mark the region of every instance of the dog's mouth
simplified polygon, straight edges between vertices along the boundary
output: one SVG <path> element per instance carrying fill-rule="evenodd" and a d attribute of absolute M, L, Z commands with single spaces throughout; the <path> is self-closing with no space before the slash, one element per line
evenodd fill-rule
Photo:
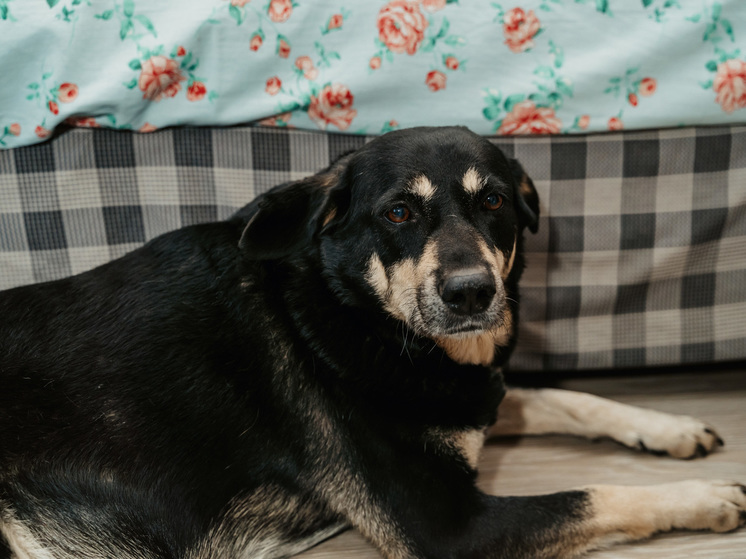
<path fill-rule="evenodd" d="M 469 323 L 471 324 L 460 325 L 444 329 L 442 335 L 448 337 L 453 337 L 459 339 L 475 335 L 480 335 L 490 330 L 497 325 L 485 323 Z"/>
<path fill-rule="evenodd" d="M 436 340 L 443 339 L 461 340 L 488 335 L 493 332 L 500 331 L 505 325 L 507 321 L 506 302 L 502 285 L 496 285 L 494 294 L 485 306 L 471 312 L 464 312 L 464 308 L 455 308 L 441 297 L 437 290 L 433 290 L 431 285 L 422 286 L 414 314 L 411 318 L 414 326 L 422 335 Z"/>

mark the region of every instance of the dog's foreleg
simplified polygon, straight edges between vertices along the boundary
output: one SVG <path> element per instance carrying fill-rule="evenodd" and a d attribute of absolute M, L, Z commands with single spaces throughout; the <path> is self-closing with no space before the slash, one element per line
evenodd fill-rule
<path fill-rule="evenodd" d="M 589 549 L 604 547 L 608 545 L 647 538 L 657 533 L 675 530 L 707 530 L 715 532 L 725 532 L 734 530 L 746 523 L 746 487 L 734 482 L 705 480 L 691 480 L 650 486 L 620 486 L 600 485 L 583 488 L 589 497 L 590 516 L 578 526 L 581 533 L 585 532 L 589 540 Z"/>
<path fill-rule="evenodd" d="M 534 557 L 572 557 L 589 550 L 601 548 L 614 544 L 644 539 L 657 533 L 678 530 L 707 530 L 715 532 L 725 532 L 734 530 L 746 523 L 746 487 L 735 482 L 692 480 L 651 486 L 616 486 L 602 485 L 590 486 L 580 489 L 586 496 L 583 518 L 562 527 L 557 535 L 557 542 L 548 544 Z"/>
<path fill-rule="evenodd" d="M 713 428 L 694 418 L 687 416 L 669 414 L 619 403 L 592 395 L 573 391 L 553 389 L 509 389 L 499 408 L 497 423 L 489 429 L 488 436 L 516 435 L 563 434 L 574 435 L 593 439 L 608 437 L 628 447 L 658 453 L 665 453 L 677 458 L 691 458 L 705 455 L 723 443 Z"/>
<path fill-rule="evenodd" d="M 434 559 L 449 557 L 470 557 L 485 559 L 572 559 L 590 550 L 647 538 L 657 533 L 675 530 L 708 530 L 716 532 L 732 531 L 746 524 L 746 487 L 734 482 L 692 480 L 651 486 L 618 486 L 596 485 L 553 494 L 522 497 L 482 497 L 481 504 L 469 514 L 463 510 L 460 518 L 451 523 L 434 526 L 427 523 L 427 515 L 421 515 L 413 530 L 410 524 L 398 524 L 412 546 L 406 557 Z M 384 552 L 384 556 L 390 559 L 403 556 Z"/>

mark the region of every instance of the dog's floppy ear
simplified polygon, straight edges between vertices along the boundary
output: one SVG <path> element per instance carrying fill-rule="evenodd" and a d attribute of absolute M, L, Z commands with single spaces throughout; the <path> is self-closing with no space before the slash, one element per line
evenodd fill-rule
<path fill-rule="evenodd" d="M 253 260 L 272 260 L 284 258 L 293 254 L 307 246 L 317 232 L 327 225 L 340 214 L 333 193 L 345 166 L 346 158 L 339 160 L 329 168 L 315 175 L 299 181 L 283 184 L 265 193 L 258 202 L 245 227 L 238 246 L 246 256 Z"/>
<path fill-rule="evenodd" d="M 514 159 L 509 159 L 511 170 L 515 180 L 516 190 L 516 205 L 519 215 L 521 223 L 533 233 L 538 232 L 539 201 L 537 192 L 532 181 L 518 161 Z"/>

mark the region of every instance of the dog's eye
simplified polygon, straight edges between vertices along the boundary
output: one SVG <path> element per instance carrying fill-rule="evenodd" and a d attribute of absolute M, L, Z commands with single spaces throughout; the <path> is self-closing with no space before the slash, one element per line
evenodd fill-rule
<path fill-rule="evenodd" d="M 503 199 L 500 195 L 492 193 L 488 195 L 485 199 L 483 203 L 484 207 L 489 210 L 492 211 L 499 209 L 503 204 Z"/>
<path fill-rule="evenodd" d="M 390 221 L 394 223 L 402 223 L 410 219 L 411 214 L 410 210 L 404 205 L 398 205 L 390 209 L 386 214 L 386 218 Z"/>

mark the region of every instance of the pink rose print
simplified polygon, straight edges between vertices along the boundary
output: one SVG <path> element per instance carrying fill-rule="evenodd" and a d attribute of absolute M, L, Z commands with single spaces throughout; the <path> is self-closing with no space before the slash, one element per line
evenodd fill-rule
<path fill-rule="evenodd" d="M 187 51 L 186 50 L 183 46 L 178 46 L 176 53 L 177 56 L 185 56 Z"/>
<path fill-rule="evenodd" d="M 717 66 L 717 72 L 713 84 L 713 90 L 717 93 L 716 102 L 719 103 L 723 111 L 729 113 L 741 108 L 746 107 L 746 62 L 738 59 L 731 59 L 722 63 Z"/>
<path fill-rule="evenodd" d="M 577 120 L 577 125 L 580 129 L 585 130 L 589 126 L 590 122 L 590 116 L 588 115 L 583 115 Z"/>
<path fill-rule="evenodd" d="M 257 52 L 263 43 L 263 39 L 260 33 L 254 33 L 251 38 L 249 47 L 251 51 Z"/>
<path fill-rule="evenodd" d="M 157 131 L 157 127 L 147 122 L 145 122 L 139 129 L 138 131 L 142 133 L 149 133 Z"/>
<path fill-rule="evenodd" d="M 415 1 L 399 0 L 393 0 L 380 10 L 377 20 L 379 38 L 392 53 L 406 53 L 412 56 L 417 51 L 424 37 L 424 32 L 428 25 L 427 20 L 420 10 L 419 3 Z"/>
<path fill-rule="evenodd" d="M 624 128 L 621 119 L 617 117 L 614 117 L 610 118 L 607 124 L 607 128 L 612 131 L 616 131 L 621 130 Z"/>
<path fill-rule="evenodd" d="M 20 136 L 21 132 L 21 127 L 19 123 L 13 123 L 8 127 L 8 131 L 11 135 L 16 136 Z"/>
<path fill-rule="evenodd" d="M 314 67 L 313 62 L 310 57 L 306 56 L 301 56 L 296 59 L 295 64 L 298 69 L 302 71 L 304 76 L 309 80 L 315 80 L 318 76 L 318 69 Z"/>
<path fill-rule="evenodd" d="M 276 23 L 281 23 L 287 21 L 291 15 L 293 7 L 292 4 L 292 0 L 271 0 L 268 9 L 269 18 Z"/>
<path fill-rule="evenodd" d="M 71 126 L 83 128 L 100 128 L 100 126 L 94 117 L 70 117 L 65 120 L 65 123 Z"/>
<path fill-rule="evenodd" d="M 311 101 L 308 110 L 308 115 L 312 120 L 316 122 L 321 129 L 326 129 L 327 125 L 331 124 L 342 130 L 346 130 L 349 126 L 357 114 L 356 110 L 352 108 L 354 97 L 346 86 L 338 83 L 325 86 L 318 97 L 311 96 Z"/>
<path fill-rule="evenodd" d="M 48 107 L 50 111 L 51 112 L 55 115 L 59 115 L 59 107 L 56 101 L 49 101 L 48 103 Z"/>
<path fill-rule="evenodd" d="M 205 84 L 199 81 L 195 81 L 187 88 L 187 92 L 186 96 L 189 101 L 198 101 L 204 98 L 207 92 Z"/>
<path fill-rule="evenodd" d="M 445 66 L 450 70 L 456 70 L 458 69 L 460 64 L 458 59 L 456 57 L 452 56 L 448 56 L 445 60 Z"/>
<path fill-rule="evenodd" d="M 638 106 L 639 99 L 638 101 L 638 96 L 634 93 L 630 93 L 628 96 L 628 100 L 630 104 L 634 107 Z"/>
<path fill-rule="evenodd" d="M 523 9 L 517 7 L 504 14 L 503 20 L 503 31 L 506 39 L 505 43 L 512 52 L 517 53 L 521 53 L 534 46 L 532 39 L 540 29 L 540 22 L 531 9 L 526 14 Z"/>
<path fill-rule="evenodd" d="M 434 12 L 438 11 L 442 9 L 446 6 L 447 0 L 422 0 L 422 6 L 426 11 L 430 12 Z"/>
<path fill-rule="evenodd" d="M 43 139 L 49 137 L 51 133 L 52 132 L 40 125 L 35 128 L 35 132 L 36 136 Z"/>
<path fill-rule="evenodd" d="M 375 56 L 370 59 L 369 65 L 371 69 L 376 70 L 380 68 L 382 62 L 381 57 L 377 56 Z"/>
<path fill-rule="evenodd" d="M 277 54 L 282 58 L 288 58 L 291 51 L 290 45 L 283 39 L 279 39 L 278 44 L 277 50 Z"/>
<path fill-rule="evenodd" d="M 77 97 L 78 93 L 78 87 L 76 84 L 68 83 L 63 83 L 59 86 L 58 95 L 58 99 L 60 102 L 67 103 L 71 102 Z"/>
<path fill-rule="evenodd" d="M 329 20 L 327 26 L 327 30 L 329 31 L 340 28 L 343 24 L 344 18 L 342 14 L 334 14 Z"/>
<path fill-rule="evenodd" d="M 251 1 L 249 0 L 231 0 L 231 5 L 239 8 L 244 6 Z"/>
<path fill-rule="evenodd" d="M 292 114 L 291 112 L 286 112 L 280 114 L 269 117 L 258 121 L 258 124 L 262 126 L 270 126 L 272 127 L 287 126 L 291 118 Z"/>
<path fill-rule="evenodd" d="M 433 70 L 427 74 L 425 82 L 427 85 L 430 91 L 435 92 L 445 88 L 446 86 L 446 76 L 441 71 Z"/>
<path fill-rule="evenodd" d="M 143 62 L 141 66 L 141 73 L 138 82 L 138 86 L 143 92 L 143 98 L 153 101 L 158 101 L 165 96 L 168 97 L 173 97 L 180 91 L 181 87 L 180 83 L 186 79 L 182 74 L 180 70 L 177 62 L 162 55 L 156 55 Z"/>
<path fill-rule="evenodd" d="M 527 100 L 514 105 L 512 110 L 503 120 L 497 132 L 502 135 L 548 134 L 558 134 L 561 130 L 561 122 L 555 115 L 554 109 L 547 107 L 536 107 L 533 101 Z"/>
<path fill-rule="evenodd" d="M 265 92 L 271 95 L 276 95 L 281 90 L 282 84 L 281 80 L 276 76 L 269 78 L 266 82 L 265 88 Z"/>
<path fill-rule="evenodd" d="M 648 97 L 653 95 L 657 88 L 657 83 L 655 79 L 648 77 L 644 77 L 640 82 L 639 87 L 639 91 L 640 95 Z"/>

